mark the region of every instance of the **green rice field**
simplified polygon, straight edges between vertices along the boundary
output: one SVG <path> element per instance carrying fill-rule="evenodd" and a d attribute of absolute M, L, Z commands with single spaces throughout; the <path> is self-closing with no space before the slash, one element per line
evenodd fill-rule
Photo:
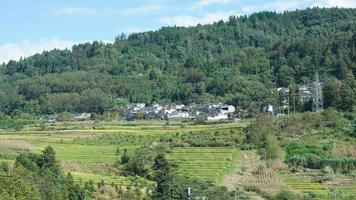
<path fill-rule="evenodd" d="M 237 152 L 235 149 L 227 148 L 176 148 L 169 154 L 168 159 L 177 166 L 177 170 L 182 174 L 191 177 L 196 178 L 200 180 L 209 181 L 217 183 L 221 182 L 223 176 L 231 170 L 234 166 L 234 160 L 236 156 Z"/>

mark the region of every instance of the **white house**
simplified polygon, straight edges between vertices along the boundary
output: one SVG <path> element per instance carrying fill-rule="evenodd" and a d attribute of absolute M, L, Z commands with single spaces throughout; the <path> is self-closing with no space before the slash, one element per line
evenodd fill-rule
<path fill-rule="evenodd" d="M 223 105 L 221 108 L 221 113 L 224 114 L 233 114 L 235 111 L 236 110 L 234 106 L 232 105 Z"/>
<path fill-rule="evenodd" d="M 180 120 L 189 119 L 190 117 L 189 113 L 188 112 L 178 111 L 179 112 L 175 112 L 171 114 L 168 114 L 167 117 L 168 120 Z"/>
<path fill-rule="evenodd" d="M 310 100 L 312 95 L 310 88 L 308 85 L 301 85 L 299 88 L 300 101 L 304 103 Z"/>
<path fill-rule="evenodd" d="M 209 116 L 207 117 L 207 121 L 215 121 L 226 120 L 228 119 L 228 115 L 226 114 L 220 113 L 217 115 Z"/>
<path fill-rule="evenodd" d="M 78 114 L 73 117 L 74 120 L 84 121 L 85 120 L 89 120 L 91 118 L 91 114 L 89 113 L 80 113 L 82 114 Z"/>

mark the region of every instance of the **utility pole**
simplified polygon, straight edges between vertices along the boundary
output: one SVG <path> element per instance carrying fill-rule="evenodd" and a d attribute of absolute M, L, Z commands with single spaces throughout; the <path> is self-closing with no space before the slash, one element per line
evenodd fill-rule
<path fill-rule="evenodd" d="M 188 200 L 191 200 L 191 188 L 187 188 L 187 190 Z"/>
<path fill-rule="evenodd" d="M 318 71 L 315 75 L 314 87 L 313 96 L 313 108 L 312 106 L 313 112 L 323 112 L 323 105 L 322 92 L 321 83 L 320 81 Z"/>
<path fill-rule="evenodd" d="M 290 110 L 290 97 L 288 97 L 288 116 L 289 118 Z"/>

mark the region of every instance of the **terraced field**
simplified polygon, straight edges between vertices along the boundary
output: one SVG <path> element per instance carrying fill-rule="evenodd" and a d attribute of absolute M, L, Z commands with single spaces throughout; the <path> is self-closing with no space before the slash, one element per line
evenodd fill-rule
<path fill-rule="evenodd" d="M 69 144 L 51 144 L 55 151 L 58 159 L 64 161 L 71 161 L 89 163 L 102 163 L 113 164 L 119 157 L 115 154 L 117 146 L 107 145 L 109 146 L 96 146 Z M 42 151 L 45 147 L 45 145 L 37 145 L 32 149 L 36 152 Z M 121 147 L 123 148 L 134 149 L 134 146 L 130 146 L 128 147 Z"/>
<path fill-rule="evenodd" d="M 37 134 L 41 135 L 52 134 L 91 134 L 95 135 L 100 134 L 124 134 L 147 135 L 157 135 L 171 133 L 182 132 L 180 133 L 189 132 L 210 131 L 214 131 L 223 129 L 238 128 L 243 128 L 247 126 L 250 122 L 229 123 L 218 124 L 200 125 L 185 124 L 185 126 L 181 123 L 168 125 L 168 127 L 165 123 L 165 121 L 154 122 L 146 121 L 145 124 L 115 123 L 104 123 L 97 125 L 95 129 L 93 129 L 93 122 L 88 121 L 79 123 L 77 122 L 59 123 L 51 124 L 47 125 L 44 130 L 37 126 L 29 126 L 24 128 L 20 131 L 14 131 L 0 130 L 0 135 L 30 134 Z"/>
<path fill-rule="evenodd" d="M 356 199 L 356 185 L 343 186 L 333 187 L 329 187 L 315 182 L 311 182 L 308 177 L 304 176 L 299 177 L 291 173 L 284 171 L 280 171 L 281 176 L 282 176 L 284 181 L 288 186 L 297 191 L 311 194 L 317 198 L 315 199 L 340 199 L 341 197 L 353 199 Z"/>
<path fill-rule="evenodd" d="M 230 148 L 198 148 L 176 148 L 169 154 L 168 158 L 173 164 L 177 166 L 177 171 L 182 174 L 191 177 L 206 181 L 211 181 L 217 183 L 221 183 L 222 179 L 225 174 L 230 172 L 233 168 L 234 162 L 235 157 L 236 159 L 237 151 Z"/>
<path fill-rule="evenodd" d="M 71 172 L 72 175 L 75 181 L 80 182 L 78 181 L 84 182 L 93 181 L 94 183 L 98 183 L 102 181 L 103 180 L 105 184 L 111 184 L 113 183 L 117 185 L 121 185 L 126 186 L 130 185 L 131 182 L 129 178 L 124 177 L 120 176 L 105 176 L 97 174 L 86 173 L 80 172 Z"/>
<path fill-rule="evenodd" d="M 0 160 L 12 161 L 19 152 L 34 152 L 39 153 L 48 145 L 52 146 L 56 153 L 57 158 L 61 161 L 63 169 L 68 172 L 71 171 L 74 179 L 85 181 L 92 180 L 97 183 L 103 180 L 110 185 L 113 181 L 116 184 L 123 182 L 123 186 L 129 184 L 131 180 L 112 175 L 116 173 L 109 169 L 104 173 L 100 173 L 98 166 L 111 166 L 120 156 L 116 153 L 117 147 L 120 147 L 120 154 L 124 153 L 123 149 L 127 149 L 129 154 L 135 149 L 140 146 L 148 144 L 159 139 L 166 136 L 187 133 L 192 134 L 204 131 L 212 132 L 217 130 L 232 129 L 245 127 L 248 123 L 233 123 L 202 125 L 197 125 L 187 124 L 183 126 L 181 123 L 166 125 L 164 120 L 155 122 L 146 121 L 140 122 L 121 124 L 121 122 L 104 122 L 96 125 L 96 129 L 93 129 L 93 122 L 75 122 L 46 124 L 44 131 L 37 125 L 29 126 L 18 132 L 12 131 L 0 130 L 0 147 L 4 146 L 8 152 L 4 157 L 0 156 Z M 202 179 L 208 179 L 214 181 L 219 181 L 220 177 L 230 167 L 234 152 L 230 149 L 218 149 L 202 148 L 196 152 L 201 159 L 191 163 L 197 167 L 188 167 L 189 163 L 184 165 L 184 150 L 177 150 L 175 155 L 183 160 L 177 160 L 182 166 L 181 172 L 187 171 L 187 168 L 191 169 L 190 174 L 196 174 Z M 195 160 L 194 156 L 191 155 L 191 159 Z"/>
<path fill-rule="evenodd" d="M 299 177 L 295 175 L 288 172 L 282 171 L 280 173 L 283 178 L 284 182 L 286 182 L 288 186 L 298 191 L 304 192 L 305 193 L 309 193 L 311 192 L 318 195 L 319 194 L 324 194 L 328 192 L 329 190 L 328 188 L 318 183 L 311 182 L 309 181 L 304 177 Z"/>

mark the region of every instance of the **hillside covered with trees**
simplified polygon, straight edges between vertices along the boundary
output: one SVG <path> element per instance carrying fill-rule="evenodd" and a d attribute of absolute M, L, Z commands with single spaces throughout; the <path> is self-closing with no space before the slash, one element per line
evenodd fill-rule
<path fill-rule="evenodd" d="M 17 116 L 21 113 L 28 113 L 37 115 L 64 112 L 85 112 L 102 113 L 116 110 L 116 98 L 124 98 L 131 102 L 142 102 L 149 103 L 154 101 L 164 103 L 176 102 L 188 104 L 193 103 L 204 103 L 218 101 L 229 103 L 244 108 L 258 108 L 262 105 L 269 104 L 278 105 L 280 100 L 277 93 L 271 93 L 274 87 L 292 87 L 298 84 L 311 84 L 315 73 L 319 73 L 323 82 L 325 107 L 332 107 L 344 111 L 351 111 L 355 104 L 356 84 L 356 9 L 320 8 L 281 13 L 263 12 L 246 16 L 232 17 L 226 22 L 221 21 L 210 25 L 200 25 L 193 27 L 164 27 L 159 30 L 118 36 L 113 44 L 97 42 L 74 45 L 72 49 L 47 51 L 18 61 L 11 61 L 0 66 L 0 111 L 5 115 Z"/>

